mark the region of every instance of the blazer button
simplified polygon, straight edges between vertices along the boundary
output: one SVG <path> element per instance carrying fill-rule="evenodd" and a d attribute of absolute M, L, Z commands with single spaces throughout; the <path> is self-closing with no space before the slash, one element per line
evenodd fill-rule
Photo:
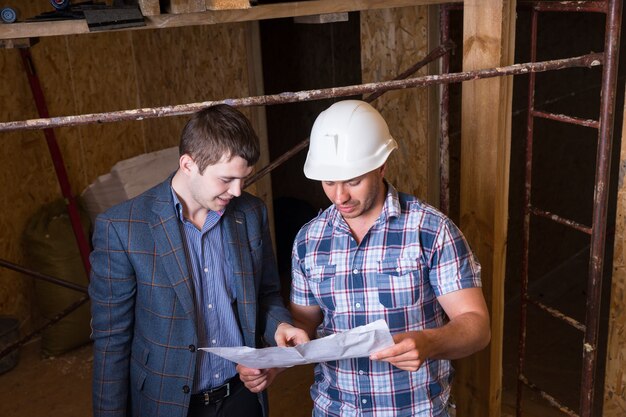
<path fill-rule="evenodd" d="M 189 351 L 194 352 L 196 351 L 196 347 L 192 344 L 191 343 L 188 347 Z"/>
<path fill-rule="evenodd" d="M 190 390 L 189 386 L 185 385 L 182 388 L 183 393 L 187 394 L 191 391 Z"/>

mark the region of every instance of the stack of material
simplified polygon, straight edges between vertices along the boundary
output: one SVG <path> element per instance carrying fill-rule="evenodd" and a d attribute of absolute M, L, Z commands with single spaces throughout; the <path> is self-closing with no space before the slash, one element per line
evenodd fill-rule
<path fill-rule="evenodd" d="M 164 180 L 169 175 L 178 168 L 178 147 L 173 147 L 158 151 L 141 155 L 116 163 L 109 173 L 101 176 L 84 190 L 82 194 L 82 199 L 89 216 L 93 222 L 98 214 L 113 206 L 136 196 Z"/>
<path fill-rule="evenodd" d="M 166 0 L 161 2 L 165 12 L 175 14 L 202 12 L 209 10 L 247 9 L 251 7 L 249 0 Z"/>

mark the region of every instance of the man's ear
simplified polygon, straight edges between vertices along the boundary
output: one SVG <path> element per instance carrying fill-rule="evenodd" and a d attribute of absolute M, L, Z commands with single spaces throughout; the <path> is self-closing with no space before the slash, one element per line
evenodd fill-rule
<path fill-rule="evenodd" d="M 179 168 L 184 174 L 188 175 L 194 171 L 195 170 L 197 170 L 197 166 L 195 162 L 191 157 L 191 156 L 187 154 L 184 154 L 180 156 L 179 161 Z"/>
<path fill-rule="evenodd" d="M 386 166 L 386 162 L 379 168 L 380 170 L 380 176 L 383 177 L 384 177 Z"/>

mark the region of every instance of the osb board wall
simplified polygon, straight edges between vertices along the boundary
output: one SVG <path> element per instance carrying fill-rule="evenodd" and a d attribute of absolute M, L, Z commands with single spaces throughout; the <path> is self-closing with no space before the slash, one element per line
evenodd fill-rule
<path fill-rule="evenodd" d="M 613 265 L 610 312 L 609 319 L 609 332 L 604 392 L 605 392 L 603 416 L 608 417 L 623 417 L 626 410 L 626 246 L 624 241 L 626 234 L 626 124 L 622 132 L 618 192 Z M 626 118 L 626 108 L 623 116 Z"/>
<path fill-rule="evenodd" d="M 413 65 L 428 53 L 428 32 L 427 28 L 428 6 L 377 10 L 361 12 L 362 77 L 363 83 L 390 80 Z M 398 143 L 399 149 L 393 152 L 389 160 L 386 176 L 398 190 L 415 195 L 425 200 L 427 196 L 428 166 L 428 89 L 413 89 L 389 91 L 372 103 L 381 113 L 388 123 L 392 135 Z M 413 76 L 428 75 L 426 66 Z"/>
<path fill-rule="evenodd" d="M 245 24 L 224 25 L 129 32 L 118 32 L 49 38 L 43 38 L 32 49 L 33 61 L 41 81 L 51 115 L 71 115 L 248 96 L 247 60 L 245 40 Z M 0 227 L 0 258 L 25 266 L 25 251 L 20 241 L 26 223 L 39 207 L 60 197 L 60 192 L 42 131 L 0 133 L 0 178 L 5 185 L 0 202 Z M 177 145 L 181 129 L 188 117 L 169 117 L 138 122 L 113 123 L 56 129 L 55 133 L 64 157 L 73 192 L 77 195 L 100 175 L 107 173 L 116 162 L 139 154 Z M 18 52 L 14 50 L 0 50 L 0 95 L 3 104 L 0 108 L 1 121 L 23 120 L 38 117 Z M 0 267 L 0 314 L 15 315 L 20 319 L 23 331 L 29 331 L 35 323 L 37 310 L 32 301 L 32 279 Z M 29 5 L 24 4 L 21 10 L 24 14 Z"/>

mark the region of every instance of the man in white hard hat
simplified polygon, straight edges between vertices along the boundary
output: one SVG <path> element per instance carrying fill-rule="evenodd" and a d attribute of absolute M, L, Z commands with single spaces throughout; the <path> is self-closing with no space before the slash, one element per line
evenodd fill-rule
<path fill-rule="evenodd" d="M 311 338 L 334 334 L 381 319 L 386 320 L 396 344 L 367 357 L 326 362 L 316 365 L 314 383 L 311 389 L 315 416 L 447 416 L 452 371 L 450 360 L 464 357 L 484 348 L 490 341 L 489 317 L 481 289 L 480 267 L 463 236 L 452 221 L 432 207 L 411 196 L 398 192 L 384 177 L 386 160 L 397 145 L 381 115 L 370 104 L 355 100 L 346 100 L 334 104 L 319 115 L 313 126 L 304 173 L 308 178 L 321 181 L 324 191 L 333 204 L 301 228 L 294 242 L 292 258 L 292 314 L 297 325 L 306 330 Z M 250 390 L 263 390 L 271 381 L 268 371 L 248 370 L 239 373 Z"/>

